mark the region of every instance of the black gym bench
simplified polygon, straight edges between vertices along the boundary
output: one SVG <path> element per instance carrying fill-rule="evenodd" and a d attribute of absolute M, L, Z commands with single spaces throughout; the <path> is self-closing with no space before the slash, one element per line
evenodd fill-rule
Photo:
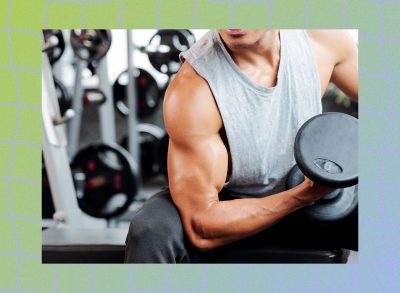
<path fill-rule="evenodd" d="M 51 228 L 42 231 L 42 263 L 124 263 L 125 239 L 128 231 L 124 229 L 85 229 Z"/>
<path fill-rule="evenodd" d="M 116 263 L 124 263 L 125 241 L 127 230 L 123 229 L 63 229 L 51 228 L 43 231 L 42 246 L 42 262 L 45 263 Z M 236 251 L 231 251 L 210 256 L 205 262 L 210 263 L 346 263 L 348 259 L 350 251 L 346 249 L 304 249 L 266 247 L 266 248 L 240 250 Z"/>

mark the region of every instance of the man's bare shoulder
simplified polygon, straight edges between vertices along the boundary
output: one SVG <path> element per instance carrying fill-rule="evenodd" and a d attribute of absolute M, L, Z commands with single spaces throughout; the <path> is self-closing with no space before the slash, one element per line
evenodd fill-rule
<path fill-rule="evenodd" d="M 334 56 L 339 62 L 344 59 L 350 54 L 354 54 L 356 50 L 356 45 L 353 39 L 348 31 L 344 30 L 308 30 L 307 32 L 311 39 L 321 47 L 331 52 Z"/>
<path fill-rule="evenodd" d="M 176 137 L 177 139 L 181 136 L 209 134 L 216 134 L 222 127 L 222 121 L 211 90 L 206 80 L 199 75 L 188 62 L 184 63 L 176 76 L 169 85 L 164 98 L 163 112 L 165 125 L 170 137 Z"/>

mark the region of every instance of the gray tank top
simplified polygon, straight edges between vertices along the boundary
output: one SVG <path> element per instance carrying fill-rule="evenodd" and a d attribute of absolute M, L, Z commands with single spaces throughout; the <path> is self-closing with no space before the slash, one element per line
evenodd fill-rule
<path fill-rule="evenodd" d="M 223 122 L 231 154 L 232 172 L 229 182 L 225 182 L 225 186 L 235 197 L 260 197 L 280 192 L 285 190 L 285 183 L 288 172 L 295 163 L 293 151 L 294 141 L 297 131 L 306 120 L 322 112 L 320 81 L 314 56 L 307 33 L 302 30 L 280 30 L 281 48 L 281 54 L 277 85 L 271 88 L 267 88 L 259 85 L 243 73 L 235 63 L 226 49 L 217 31 L 213 30 L 209 32 L 202 38 L 189 50 L 181 54 L 181 61 L 187 60 L 197 72 L 201 76 L 208 82 L 220 112 Z"/>

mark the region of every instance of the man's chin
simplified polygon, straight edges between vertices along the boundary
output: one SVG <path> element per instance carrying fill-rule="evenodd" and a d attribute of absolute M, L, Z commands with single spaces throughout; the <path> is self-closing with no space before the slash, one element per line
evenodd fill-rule
<path fill-rule="evenodd" d="M 236 43 L 231 45 L 230 44 L 229 48 L 234 49 L 243 49 L 248 48 L 251 46 L 247 44 L 243 44 L 239 43 L 239 44 Z"/>

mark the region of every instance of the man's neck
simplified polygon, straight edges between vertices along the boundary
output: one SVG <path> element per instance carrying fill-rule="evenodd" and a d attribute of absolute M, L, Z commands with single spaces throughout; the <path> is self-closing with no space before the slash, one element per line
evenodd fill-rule
<path fill-rule="evenodd" d="M 270 66 L 274 67 L 279 65 L 280 57 L 280 37 L 279 30 L 268 30 L 264 35 L 259 41 L 252 45 L 246 47 L 234 48 L 227 48 L 228 51 L 232 58 L 239 67 L 255 66 L 263 65 L 267 63 Z"/>

